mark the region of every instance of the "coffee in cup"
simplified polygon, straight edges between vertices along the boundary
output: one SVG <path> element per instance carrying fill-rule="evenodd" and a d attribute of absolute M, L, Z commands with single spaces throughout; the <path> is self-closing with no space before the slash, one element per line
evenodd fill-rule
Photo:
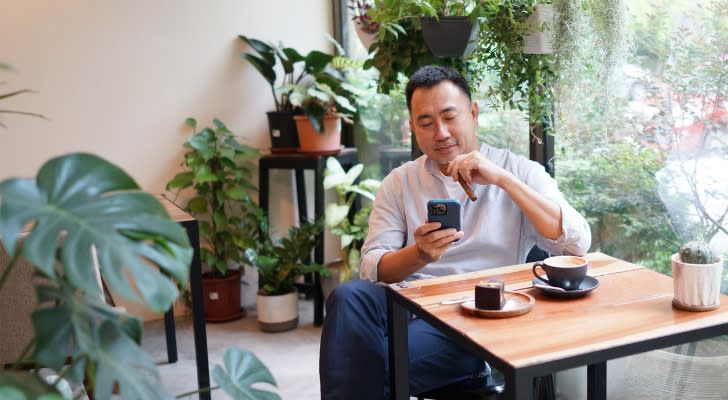
<path fill-rule="evenodd" d="M 578 289 L 580 285 L 587 275 L 588 262 L 585 258 L 576 256 L 555 256 L 533 264 L 532 271 L 535 277 L 548 285 L 561 288 L 567 290 L 573 290 Z M 537 268 L 540 268 L 547 275 L 545 277 L 537 273 Z"/>

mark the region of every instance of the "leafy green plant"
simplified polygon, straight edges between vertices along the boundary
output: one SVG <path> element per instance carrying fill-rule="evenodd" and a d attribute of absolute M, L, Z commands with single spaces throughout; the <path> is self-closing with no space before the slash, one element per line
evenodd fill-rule
<path fill-rule="evenodd" d="M 453 67 L 462 73 L 469 81 L 472 88 L 476 88 L 480 81 L 479 76 L 473 73 L 477 70 L 469 61 L 458 57 L 434 57 L 425 43 L 421 28 L 420 17 L 425 16 L 436 17 L 440 15 L 465 13 L 465 9 L 458 11 L 457 4 L 472 4 L 473 8 L 468 9 L 468 15 L 475 19 L 480 15 L 481 8 L 477 2 L 404 0 L 377 0 L 369 13 L 373 22 L 381 24 L 377 39 L 370 48 L 374 53 L 372 58 L 368 59 L 363 67 L 368 68 L 374 67 L 379 71 L 378 84 L 379 91 L 383 93 L 391 93 L 402 79 L 400 75 L 409 76 L 423 66 L 428 65 L 440 65 Z"/>
<path fill-rule="evenodd" d="M 240 56 L 247 60 L 268 82 L 275 102 L 277 111 L 294 111 L 296 105 L 292 104 L 288 96 L 290 92 L 275 90 L 278 88 L 287 85 L 301 84 L 307 76 L 322 73 L 327 66 L 333 60 L 334 56 L 315 50 L 311 51 L 304 56 L 294 49 L 289 47 L 285 47 L 282 43 L 275 45 L 271 43 L 243 35 L 237 36 L 252 48 L 255 53 L 240 52 Z M 276 71 L 279 64 L 284 74 L 279 78 Z"/>
<path fill-rule="evenodd" d="M 258 269 L 259 285 L 259 294 L 268 296 L 288 294 L 294 290 L 296 278 L 305 274 L 317 272 L 325 277 L 329 272 L 320 264 L 306 262 L 317 243 L 317 239 L 323 228 L 322 222 L 306 223 L 289 228 L 287 236 L 275 240 L 269 235 L 267 218 L 262 211 L 256 213 L 259 236 L 255 244 L 245 249 L 245 254 L 249 263 Z"/>
<path fill-rule="evenodd" d="M 364 169 L 363 164 L 356 164 L 346 172 L 336 158 L 328 157 L 326 163 L 326 168 L 324 172 L 324 189 L 334 189 L 337 194 L 337 203 L 329 203 L 326 207 L 325 213 L 326 223 L 331 233 L 341 238 L 341 248 L 344 254 L 344 259 L 347 269 L 339 276 L 342 282 L 347 280 L 357 275 L 360 253 L 360 247 L 368 232 L 368 219 L 371 212 L 371 203 L 374 199 L 381 182 L 374 179 L 366 179 L 359 183 L 355 183 Z M 371 201 L 360 208 L 350 221 L 349 215 L 353 206 L 359 195 Z"/>
<path fill-rule="evenodd" d="M 354 95 L 347 85 L 343 76 L 325 72 L 316 75 L 315 80 L 302 84 L 289 84 L 280 88 L 279 92 L 288 97 L 293 106 L 301 109 L 309 119 L 316 130 L 320 133 L 324 133 L 324 115 L 337 113 L 348 123 L 353 123 L 352 119 L 357 111 L 352 102 Z"/>
<path fill-rule="evenodd" d="M 198 219 L 202 244 L 202 262 L 210 268 L 212 277 L 223 277 L 228 274 L 228 261 L 240 262 L 244 261 L 241 249 L 248 248 L 255 239 L 254 228 L 257 222 L 247 219 L 251 214 L 247 211 L 255 205 L 249 194 L 257 189 L 252 183 L 252 169 L 259 153 L 256 149 L 238 142 L 231 131 L 218 119 L 214 119 L 214 127 L 207 127 L 197 130 L 197 120 L 188 117 L 186 124 L 192 128 L 194 134 L 188 138 L 183 146 L 188 150 L 184 157 L 183 166 L 186 170 L 177 174 L 167 185 L 167 189 L 192 189 L 195 195 L 187 201 L 185 208 Z"/>
<path fill-rule="evenodd" d="M 92 255 L 95 249 L 101 274 L 111 289 L 128 299 L 144 304 L 159 313 L 168 310 L 179 294 L 177 287 L 188 280 L 192 251 L 183 227 L 169 218 L 163 205 L 152 195 L 142 192 L 132 178 L 116 166 L 94 155 L 75 153 L 51 159 L 42 166 L 35 178 L 12 178 L 0 182 L 0 236 L 2 245 L 11 258 L 0 277 L 0 290 L 21 257 L 33 265 L 35 273 L 44 277 L 43 282 L 36 284 L 39 308 L 31 314 L 34 335 L 15 365 L 34 368 L 27 371 L 12 370 L 0 372 L 0 397 L 18 399 L 35 398 L 62 399 L 57 387 L 63 379 L 84 387 L 87 392 L 100 399 L 112 398 L 113 387 L 118 385 L 120 399 L 172 399 L 161 386 L 155 364 L 141 348 L 142 324 L 139 318 L 117 311 L 103 301 L 103 295 L 94 275 Z M 251 353 L 230 349 L 225 356 L 225 369 L 215 366 L 215 379 L 230 393 L 259 393 L 250 386 L 256 382 L 276 383 L 269 372 Z M 60 378 L 48 384 L 38 375 L 41 368 L 53 369 Z M 273 394 L 265 392 L 261 398 L 278 398 Z"/>
<path fill-rule="evenodd" d="M 370 15 L 372 10 L 372 2 L 365 0 L 351 0 L 349 5 L 347 6 L 352 12 L 352 20 L 361 26 L 364 32 L 371 33 L 377 33 L 380 27 L 380 23 L 373 22 Z"/>

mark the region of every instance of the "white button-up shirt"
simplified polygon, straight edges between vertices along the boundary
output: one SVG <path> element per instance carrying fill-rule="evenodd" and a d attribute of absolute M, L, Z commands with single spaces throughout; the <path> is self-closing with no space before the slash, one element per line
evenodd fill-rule
<path fill-rule="evenodd" d="M 417 276 L 442 276 L 514 264 L 523 263 L 530 249 L 535 245 L 555 255 L 569 254 L 582 256 L 588 249 L 591 242 L 590 229 L 585 219 L 566 202 L 555 181 L 540 164 L 506 150 L 499 149 L 483 144 L 479 150 L 486 158 L 508 171 L 544 197 L 555 202 L 560 206 L 562 214 L 562 235 L 554 241 L 540 236 L 530 222 L 505 191 L 496 185 L 472 185 L 478 201 L 472 202 L 459 184 L 441 173 L 433 161 L 424 155 L 395 169 L 384 179 L 375 199 L 369 221 L 369 232 L 362 248 L 360 267 L 360 278 L 374 281 L 378 280 L 377 266 L 382 256 L 388 252 L 400 249 L 414 242 L 414 230 L 427 221 L 427 200 L 439 198 L 454 198 L 461 203 L 461 229 L 464 233 L 464 237 L 452 245 L 437 262 L 430 263 L 418 271 Z"/>

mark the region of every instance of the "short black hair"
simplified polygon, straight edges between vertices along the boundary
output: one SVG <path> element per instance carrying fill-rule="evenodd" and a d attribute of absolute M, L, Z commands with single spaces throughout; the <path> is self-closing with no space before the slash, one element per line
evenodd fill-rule
<path fill-rule="evenodd" d="M 411 99 L 415 90 L 419 88 L 431 88 L 442 82 L 447 81 L 451 82 L 457 86 L 467 97 L 469 101 L 473 101 L 468 83 L 461 73 L 454 69 L 449 67 L 429 65 L 421 68 L 411 75 L 405 91 L 408 110 L 411 110 Z"/>

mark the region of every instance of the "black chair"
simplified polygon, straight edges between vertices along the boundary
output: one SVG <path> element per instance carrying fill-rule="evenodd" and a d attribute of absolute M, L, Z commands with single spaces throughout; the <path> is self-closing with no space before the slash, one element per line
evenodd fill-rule
<path fill-rule="evenodd" d="M 452 384 L 425 392 L 417 395 L 418 400 L 496 400 L 500 399 L 505 387 L 503 383 L 502 376 L 497 371 L 493 371 L 493 379 L 496 383 L 492 385 L 486 385 L 473 387 L 472 382 L 467 385 L 459 383 Z M 541 400 L 554 400 L 556 399 L 553 375 L 550 374 L 545 376 L 534 379 L 534 398 Z M 526 263 L 540 261 L 551 256 L 550 254 L 535 245 L 530 251 L 526 259 Z"/>

